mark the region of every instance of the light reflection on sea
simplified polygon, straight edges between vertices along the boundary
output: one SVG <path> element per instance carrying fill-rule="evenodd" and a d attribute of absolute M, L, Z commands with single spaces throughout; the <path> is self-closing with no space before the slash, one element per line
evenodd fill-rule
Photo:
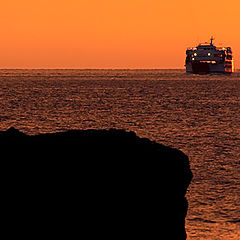
<path fill-rule="evenodd" d="M 189 156 L 194 178 L 188 192 L 189 208 L 187 219 L 188 240 L 201 239 L 210 240 L 240 239 L 240 127 L 240 71 L 230 75 L 186 75 L 183 70 L 0 70 L 0 130 L 5 130 L 12 126 L 27 133 L 32 134 L 60 131 L 71 129 L 106 128 L 122 128 L 134 131 L 139 135 L 182 150 Z"/>

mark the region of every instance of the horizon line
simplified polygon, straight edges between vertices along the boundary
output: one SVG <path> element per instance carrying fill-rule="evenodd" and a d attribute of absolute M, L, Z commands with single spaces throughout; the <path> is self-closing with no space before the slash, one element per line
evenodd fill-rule
<path fill-rule="evenodd" d="M 0 68 L 0 72 L 2 70 L 185 70 L 185 68 Z M 240 69 L 240 68 L 235 68 L 235 71 L 239 71 Z"/>
<path fill-rule="evenodd" d="M 185 70 L 185 68 L 0 68 L 0 70 Z"/>

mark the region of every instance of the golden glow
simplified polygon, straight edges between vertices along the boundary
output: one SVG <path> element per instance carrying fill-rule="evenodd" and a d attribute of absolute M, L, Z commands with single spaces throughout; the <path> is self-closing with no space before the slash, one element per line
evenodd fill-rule
<path fill-rule="evenodd" d="M 175 0 L 170 1 L 160 0 L 71 0 L 66 1 L 48 0 L 35 1 L 29 0 L 10 0 L 1 2 L 0 15 L 1 30 L 0 47 L 0 68 L 184 68 L 185 54 L 187 47 L 194 47 L 201 42 L 210 41 L 211 35 L 215 38 L 214 43 L 218 46 L 232 46 L 233 54 L 237 67 L 240 59 L 240 33 L 238 29 L 240 0 L 229 0 L 227 5 L 223 7 L 217 0 L 203 0 L 194 5 L 191 0 Z M 209 22 L 209 15 L 218 21 Z M 224 17 L 219 18 L 219 12 L 224 12 Z M 197 7 L 201 11 L 196 11 Z"/>

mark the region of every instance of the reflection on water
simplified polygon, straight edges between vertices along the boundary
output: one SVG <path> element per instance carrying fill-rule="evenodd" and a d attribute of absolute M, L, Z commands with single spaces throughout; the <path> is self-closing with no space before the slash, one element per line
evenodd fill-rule
<path fill-rule="evenodd" d="M 187 221 L 188 239 L 208 239 L 214 240 L 239 239 L 240 235 L 240 155 L 239 151 L 240 141 L 240 71 L 230 75 L 187 75 L 181 70 L 0 70 L 0 130 L 5 130 L 11 126 L 30 134 L 60 131 L 71 129 L 104 128 L 123 128 L 134 131 L 139 135 L 183 150 L 190 158 L 194 178 L 188 192 L 189 206 Z"/>

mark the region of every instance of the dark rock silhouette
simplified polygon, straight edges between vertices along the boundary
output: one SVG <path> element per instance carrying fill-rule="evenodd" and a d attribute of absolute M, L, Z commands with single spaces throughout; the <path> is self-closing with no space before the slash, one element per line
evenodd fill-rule
<path fill-rule="evenodd" d="M 164 146 L 144 138 L 140 138 L 133 132 L 113 129 L 107 130 L 72 130 L 65 132 L 29 136 L 13 128 L 6 131 L 0 132 L 0 149 L 2 154 L 1 161 L 6 166 L 4 170 L 5 174 L 4 186 L 6 190 L 7 206 L 10 220 L 14 219 L 18 224 L 18 231 L 25 234 L 33 231 L 33 236 L 45 236 L 69 238 L 78 237 L 95 239 L 99 238 L 110 239 L 135 239 L 139 238 L 148 239 L 186 239 L 185 226 L 185 218 L 188 206 L 185 195 L 192 177 L 187 156 L 179 150 Z"/>

